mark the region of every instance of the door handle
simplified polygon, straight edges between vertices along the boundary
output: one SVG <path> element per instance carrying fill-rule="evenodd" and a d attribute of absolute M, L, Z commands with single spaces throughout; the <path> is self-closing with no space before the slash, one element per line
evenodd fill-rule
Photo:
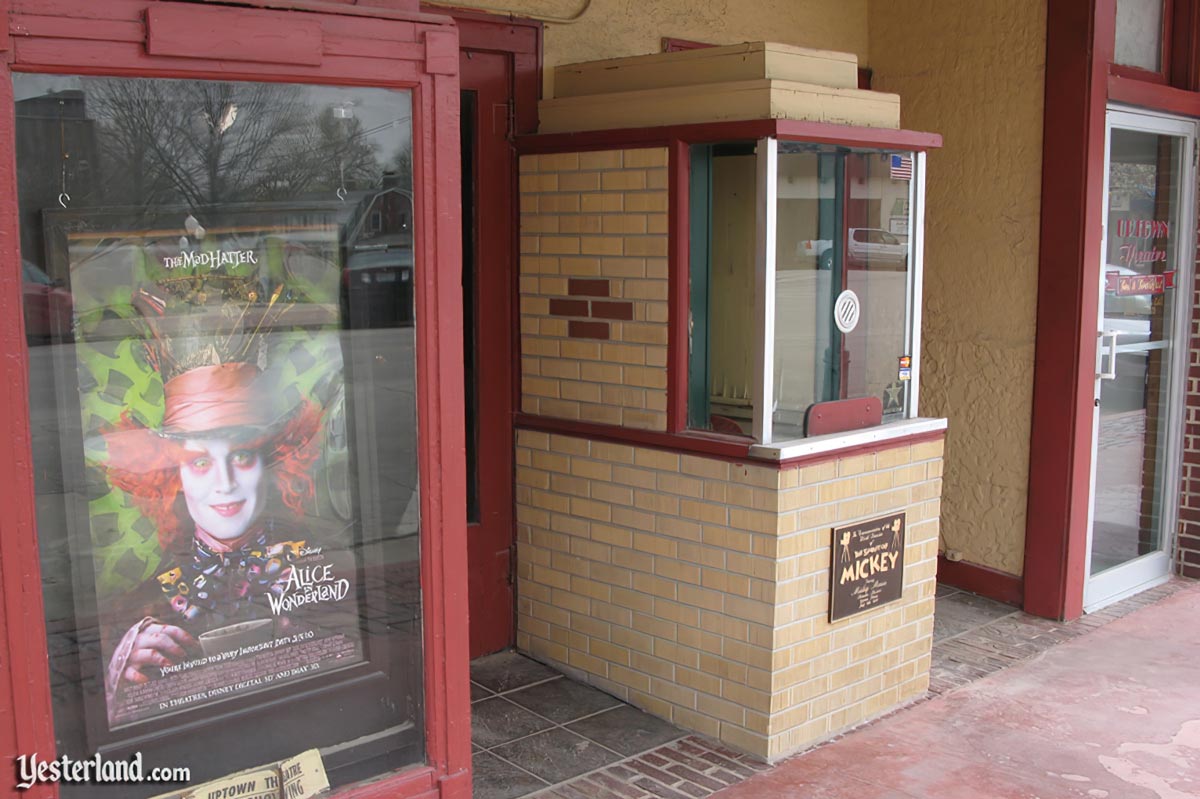
<path fill-rule="evenodd" d="M 1104 345 L 1104 339 L 1108 337 L 1108 369 L 1101 371 L 1098 375 L 1099 379 L 1104 380 L 1112 380 L 1116 378 L 1117 349 L 1117 342 L 1120 331 L 1107 331 L 1099 334 L 1102 349 Z M 1101 357 L 1105 357 L 1102 353 Z"/>

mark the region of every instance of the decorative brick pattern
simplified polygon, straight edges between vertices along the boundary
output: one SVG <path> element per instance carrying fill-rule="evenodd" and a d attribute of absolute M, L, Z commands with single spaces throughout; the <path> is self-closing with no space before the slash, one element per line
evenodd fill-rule
<path fill-rule="evenodd" d="M 534 794 L 539 799 L 651 799 L 664 796 L 706 797 L 767 768 L 763 762 L 694 735 Z M 1019 663 L 1062 642 L 1076 638 L 1140 608 L 1151 605 L 1191 585 L 1188 581 L 1174 580 L 1071 622 L 1059 622 L 1017 613 L 984 624 L 933 645 L 931 680 L 927 697 L 943 694 L 987 675 Z"/>
<path fill-rule="evenodd" d="M 1186 382 L 1186 401 L 1184 422 L 1183 457 L 1178 532 L 1176 546 L 1176 568 L 1181 576 L 1200 579 L 1200 251 L 1197 251 L 1197 266 L 1193 290 L 1192 314 L 1188 328 L 1190 341 Z"/>
<path fill-rule="evenodd" d="M 671 722 L 762 758 L 777 759 L 921 695 L 927 687 L 940 504 L 942 442 L 907 445 L 791 470 L 739 464 L 658 450 L 520 430 L 517 451 L 518 577 L 518 647 Z M 909 514 L 903 600 L 834 624 L 827 623 L 831 527 L 902 510 Z"/>
<path fill-rule="evenodd" d="M 522 364 L 522 410 L 527 413 L 654 430 L 666 430 L 667 276 L 667 150 L 663 148 L 522 156 L 520 162 L 521 244 L 520 273 L 520 312 Z"/>
<path fill-rule="evenodd" d="M 1065 641 L 1078 637 L 1141 608 L 1154 604 L 1176 593 L 1189 585 L 1187 581 L 1174 579 L 1167 583 L 1142 592 L 1071 622 L 1054 621 L 1022 613 L 1016 613 L 987 623 L 958 635 L 933 643 L 929 692 L 934 695 L 939 695 L 1025 660 Z"/>
<path fill-rule="evenodd" d="M 691 736 L 535 794 L 536 799 L 701 799 L 731 785 L 736 784 L 769 767 L 763 762 L 702 738 Z"/>

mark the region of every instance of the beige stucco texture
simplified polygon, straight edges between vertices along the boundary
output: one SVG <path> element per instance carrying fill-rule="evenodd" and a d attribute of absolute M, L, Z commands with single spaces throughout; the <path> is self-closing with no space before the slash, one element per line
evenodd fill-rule
<path fill-rule="evenodd" d="M 546 22 L 544 29 L 544 96 L 553 97 L 553 67 L 563 64 L 659 52 L 663 36 L 723 45 L 757 41 L 777 41 L 802 46 L 853 53 L 864 63 L 867 56 L 867 0 L 761 0 L 752 3 L 741 0 L 592 0 L 580 18 L 570 23 Z M 466 0 L 453 5 L 552 18 L 570 18 L 584 8 L 585 0 L 498 0 L 476 3 Z"/>
<path fill-rule="evenodd" d="M 869 11 L 873 88 L 901 94 L 903 127 L 942 133 L 945 146 L 930 154 L 928 161 L 921 395 L 921 414 L 949 418 L 942 523 L 942 547 L 968 561 L 1015 574 L 1022 573 L 1025 527 L 1037 293 L 1046 7 L 1044 0 L 983 0 L 967 3 L 951 0 L 872 0 Z"/>
<path fill-rule="evenodd" d="M 521 430 L 517 440 L 518 647 L 678 725 L 711 736 L 762 758 L 778 759 L 923 694 L 928 685 L 943 445 L 939 439 L 789 469 L 765 464 L 744 464 L 638 446 Z M 902 511 L 907 519 L 901 599 L 833 623 L 828 622 L 832 528 Z"/>

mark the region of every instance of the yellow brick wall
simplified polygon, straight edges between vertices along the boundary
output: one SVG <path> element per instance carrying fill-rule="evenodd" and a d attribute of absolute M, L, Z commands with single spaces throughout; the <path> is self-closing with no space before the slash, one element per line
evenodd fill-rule
<path fill-rule="evenodd" d="M 712 736 L 758 756 L 775 760 L 923 693 L 927 685 L 932 624 L 942 443 L 898 446 L 881 452 L 786 470 L 531 431 L 519 431 L 517 453 L 518 581 L 518 647 L 538 657 L 571 669 L 599 687 L 686 728 Z M 831 527 L 904 509 L 909 515 L 903 600 L 831 625 L 827 620 Z"/>
<path fill-rule="evenodd" d="M 778 553 L 775 576 L 776 610 L 771 695 L 772 716 L 767 756 L 772 759 L 794 752 L 923 694 L 927 690 L 933 625 L 942 473 L 943 444 L 942 440 L 889 449 L 781 472 Z M 905 510 L 907 524 L 902 601 L 829 624 L 828 606 L 832 528 Z"/>
<path fill-rule="evenodd" d="M 520 259 L 520 317 L 522 368 L 522 410 L 527 413 L 654 430 L 666 430 L 667 338 L 667 150 L 663 148 L 640 149 L 523 156 L 520 160 L 521 252 Z"/>

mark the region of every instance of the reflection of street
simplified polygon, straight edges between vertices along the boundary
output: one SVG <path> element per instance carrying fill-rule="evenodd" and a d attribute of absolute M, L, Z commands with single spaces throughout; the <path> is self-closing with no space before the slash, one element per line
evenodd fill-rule
<path fill-rule="evenodd" d="M 1117 357 L 1116 378 L 1105 382 L 1103 388 L 1102 414 L 1126 412 L 1144 408 L 1146 397 L 1146 383 L 1150 352 L 1120 352 Z"/>
<path fill-rule="evenodd" d="M 1092 542 L 1092 574 L 1118 565 L 1138 557 L 1143 475 L 1142 477 L 1146 411 L 1142 410 L 1101 414 L 1097 453 L 1093 543 Z"/>

